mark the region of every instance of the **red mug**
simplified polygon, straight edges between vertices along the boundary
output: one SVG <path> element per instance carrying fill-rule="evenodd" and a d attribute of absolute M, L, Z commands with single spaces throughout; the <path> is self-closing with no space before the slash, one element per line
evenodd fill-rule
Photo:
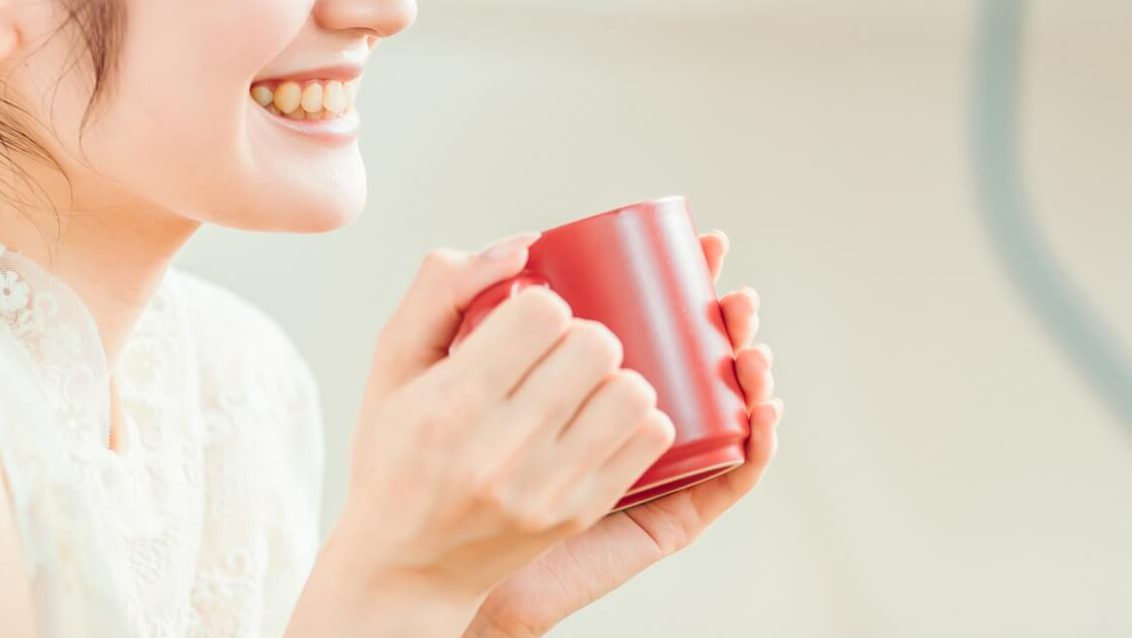
<path fill-rule="evenodd" d="M 529 285 L 548 286 L 568 303 L 576 317 L 599 320 L 622 341 L 623 367 L 638 371 L 657 390 L 657 406 L 672 419 L 676 432 L 672 447 L 639 477 L 611 511 L 616 511 L 669 494 L 728 472 L 745 462 L 745 441 L 750 434 L 746 403 L 736 375 L 734 354 L 707 263 L 685 197 L 674 196 L 633 204 L 548 229 L 531 245 L 525 270 L 480 292 L 467 307 L 451 346 L 458 344 L 499 304 Z"/>

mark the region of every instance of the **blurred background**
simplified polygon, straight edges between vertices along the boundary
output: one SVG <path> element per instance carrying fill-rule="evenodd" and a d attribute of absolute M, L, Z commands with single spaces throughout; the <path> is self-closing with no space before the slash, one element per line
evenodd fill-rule
<path fill-rule="evenodd" d="M 732 243 L 718 291 L 753 285 L 762 295 L 762 337 L 776 350 L 776 384 L 787 405 L 778 455 L 763 484 L 690 547 L 562 623 L 551 635 L 560 638 L 731 636 L 1132 636 L 1132 426 L 1121 415 L 1117 352 L 1132 352 L 1132 3 L 1119 0 L 1025 2 L 1016 86 L 996 71 L 979 79 L 1008 37 L 988 38 L 984 6 L 973 1 L 695 0 L 420 0 L 420 19 L 410 31 L 379 45 L 362 89 L 363 149 L 371 177 L 369 209 L 348 228 L 317 236 L 258 235 L 208 228 L 187 247 L 178 264 L 230 287 L 278 318 L 310 361 L 321 383 L 327 427 L 324 531 L 343 505 L 348 443 L 376 333 L 397 303 L 426 251 L 441 244 L 474 251 L 503 234 L 548 227 L 632 201 L 676 193 L 688 195 L 698 230 L 724 229 Z M 1056 296 L 1011 258 L 1011 242 L 1040 242 L 1074 296 Z M 993 95 L 995 87 L 1017 98 L 1008 149 L 995 156 Z M 994 226 L 995 203 L 1029 214 L 1029 226 Z"/>

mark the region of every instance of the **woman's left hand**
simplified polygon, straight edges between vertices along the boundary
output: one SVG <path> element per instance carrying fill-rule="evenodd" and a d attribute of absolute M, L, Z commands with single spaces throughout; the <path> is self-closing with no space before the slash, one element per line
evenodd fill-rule
<path fill-rule="evenodd" d="M 758 297 L 753 289 L 745 287 L 720 297 L 725 323 L 736 353 L 736 371 L 747 401 L 751 434 L 747 444 L 747 462 L 733 471 L 690 488 L 605 517 L 588 530 L 557 545 L 534 562 L 517 571 L 491 591 L 463 638 L 533 638 L 544 634 L 562 619 L 616 588 L 648 566 L 687 546 L 710 524 L 756 485 L 776 451 L 776 427 L 784 410 L 780 399 L 772 399 L 771 351 L 763 344 L 752 344 L 758 328 Z M 729 244 L 721 230 L 699 236 L 714 282 L 718 279 Z"/>

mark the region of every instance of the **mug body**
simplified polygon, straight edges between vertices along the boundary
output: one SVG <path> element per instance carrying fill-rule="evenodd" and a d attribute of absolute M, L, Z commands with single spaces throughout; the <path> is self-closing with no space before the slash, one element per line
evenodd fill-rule
<path fill-rule="evenodd" d="M 496 305 L 530 284 L 550 287 L 569 304 L 575 316 L 600 321 L 623 342 L 623 367 L 638 371 L 657 391 L 657 406 L 672 419 L 677 433 L 672 447 L 638 479 L 612 511 L 623 509 L 713 478 L 744 463 L 744 443 L 749 433 L 746 405 L 735 371 L 734 353 L 699 239 L 685 198 L 676 196 L 625 206 L 549 229 L 529 248 L 529 259 L 524 271 L 481 292 L 468 308 L 453 344 L 460 342 Z"/>

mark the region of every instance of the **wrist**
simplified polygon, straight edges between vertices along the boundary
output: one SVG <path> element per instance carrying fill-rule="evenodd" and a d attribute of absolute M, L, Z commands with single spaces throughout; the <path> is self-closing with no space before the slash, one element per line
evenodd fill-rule
<path fill-rule="evenodd" d="M 338 525 L 331 533 L 321 551 L 301 597 L 286 638 L 327 635 L 342 636 L 410 636 L 424 638 L 449 638 L 461 635 L 468 626 L 486 595 L 462 590 L 441 578 L 402 568 L 384 559 L 371 543 L 349 528 Z"/>

